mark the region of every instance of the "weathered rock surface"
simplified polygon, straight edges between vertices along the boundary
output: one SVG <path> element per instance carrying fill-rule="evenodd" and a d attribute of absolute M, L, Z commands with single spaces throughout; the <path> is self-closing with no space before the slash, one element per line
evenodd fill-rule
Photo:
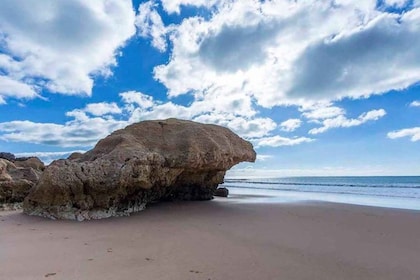
<path fill-rule="evenodd" d="M 250 143 L 242 139 L 226 128 L 218 126 L 174 119 L 159 121 L 146 121 L 134 124 L 115 132 L 98 142 L 94 148 L 82 155 L 73 155 L 70 159 L 54 161 L 45 170 L 38 184 L 31 191 L 24 203 L 24 212 L 28 214 L 56 218 L 84 220 L 123 215 L 142 210 L 149 203 L 161 200 L 211 200 L 217 187 L 222 182 L 226 171 L 236 164 L 243 161 L 255 161 L 256 154 Z"/>
<path fill-rule="evenodd" d="M 13 203 L 22 202 L 31 189 L 39 180 L 43 170 L 44 170 L 44 164 L 37 158 L 30 158 L 19 160 L 14 157 L 8 157 L 13 161 L 10 161 L 4 158 L 0 158 L 0 204 L 7 203 Z"/>

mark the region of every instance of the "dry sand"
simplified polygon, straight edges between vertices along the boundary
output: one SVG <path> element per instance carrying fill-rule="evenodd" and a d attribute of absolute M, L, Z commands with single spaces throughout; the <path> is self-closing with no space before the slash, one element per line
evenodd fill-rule
<path fill-rule="evenodd" d="M 262 204 L 232 203 L 225 199 L 220 198 L 209 202 L 161 203 L 133 216 L 86 222 L 56 221 L 27 216 L 19 212 L 0 212 L 0 280 L 27 279 L 148 279 L 183 279 L 227 280 L 232 279 L 284 279 L 288 280 L 297 279 L 420 279 L 420 212 L 325 203 L 287 204 Z"/>

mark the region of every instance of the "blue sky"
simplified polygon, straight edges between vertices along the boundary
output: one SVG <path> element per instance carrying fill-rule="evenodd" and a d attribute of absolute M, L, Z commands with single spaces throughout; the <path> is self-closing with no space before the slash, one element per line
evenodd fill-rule
<path fill-rule="evenodd" d="M 37 155 L 47 162 L 67 155 L 73 151 L 86 151 L 112 131 L 141 120 L 175 117 L 226 126 L 253 143 L 258 154 L 257 163 L 241 164 L 228 173 L 233 176 L 368 175 L 420 175 L 420 1 L 393 0 L 373 1 L 340 0 L 322 1 L 192 0 L 129 1 L 115 0 L 78 1 L 58 0 L 2 0 L 0 4 L 0 150 L 23 155 Z"/>

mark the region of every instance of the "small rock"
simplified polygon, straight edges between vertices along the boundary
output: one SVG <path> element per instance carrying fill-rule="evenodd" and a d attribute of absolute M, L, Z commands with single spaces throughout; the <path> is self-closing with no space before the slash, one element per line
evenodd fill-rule
<path fill-rule="evenodd" d="M 229 193 L 229 190 L 228 189 L 224 187 L 221 187 L 217 189 L 216 188 L 216 192 L 215 190 L 214 196 L 223 197 L 228 197 Z"/>

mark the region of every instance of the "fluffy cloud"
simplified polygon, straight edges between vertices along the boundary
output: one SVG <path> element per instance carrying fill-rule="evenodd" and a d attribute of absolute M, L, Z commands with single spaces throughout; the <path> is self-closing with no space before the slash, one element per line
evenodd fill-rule
<path fill-rule="evenodd" d="M 160 16 L 155 9 L 156 3 L 153 1 L 149 1 L 139 5 L 137 18 L 135 23 L 138 29 L 138 34 L 143 37 L 152 39 L 152 46 L 153 46 L 162 52 L 166 51 L 167 46 L 166 39 L 166 35 L 167 31 Z"/>
<path fill-rule="evenodd" d="M 262 138 L 257 140 L 253 141 L 256 145 L 257 147 L 268 146 L 273 147 L 288 146 L 292 146 L 304 143 L 306 143 L 314 141 L 314 139 L 305 137 L 300 137 L 292 138 L 282 137 L 278 135 L 275 136 Z"/>
<path fill-rule="evenodd" d="M 196 121 L 207 123 L 212 123 L 228 127 L 243 137 L 248 138 L 258 138 L 263 137 L 267 135 L 277 127 L 275 122 L 269 118 L 257 118 L 249 119 L 239 116 L 235 116 L 228 114 L 225 115 L 221 114 L 217 114 L 213 115 L 202 115 L 193 119 Z"/>
<path fill-rule="evenodd" d="M 152 96 L 147 95 L 143 93 L 134 91 L 129 91 L 121 93 L 120 92 L 120 96 L 125 104 L 136 104 L 139 108 L 146 109 L 152 107 L 155 103 Z"/>
<path fill-rule="evenodd" d="M 381 118 L 386 115 L 386 111 L 382 109 L 377 109 L 379 110 L 374 110 L 361 114 L 358 118 L 354 119 L 348 119 L 343 115 L 339 115 L 335 117 L 322 120 L 322 127 L 315 128 L 310 130 L 308 134 L 317 134 L 322 133 L 330 129 L 335 128 L 344 127 L 342 128 L 357 126 L 361 125 L 369 121 L 377 120 Z"/>
<path fill-rule="evenodd" d="M 163 0 L 161 1 L 165 10 L 169 13 L 180 13 L 180 6 L 184 6 L 206 7 L 209 8 L 215 5 L 217 3 L 222 1 L 219 0 Z"/>
<path fill-rule="evenodd" d="M 331 103 L 323 104 L 319 104 L 319 103 L 312 106 L 307 107 L 303 107 L 302 106 L 301 111 L 303 111 L 303 116 L 309 119 L 315 120 L 319 120 L 333 118 L 340 115 L 344 115 L 346 111 L 342 108 L 335 106 L 334 107 Z"/>
<path fill-rule="evenodd" d="M 93 78 L 98 75 L 110 75 L 112 66 L 116 65 L 116 52 L 135 32 L 135 16 L 131 1 L 127 0 L 68 1 L 64 0 L 48 0 L 44 1 L 28 0 L 5 0 L 0 2 L 0 48 L 1 52 L 0 61 L 0 100 L 11 97 L 18 98 L 32 98 L 37 97 L 40 90 L 46 89 L 52 92 L 65 94 L 90 95 L 94 83 Z"/>
<path fill-rule="evenodd" d="M 302 122 L 300 119 L 290 119 L 281 123 L 280 126 L 283 131 L 291 132 L 295 130 L 301 126 Z"/>
<path fill-rule="evenodd" d="M 80 117 L 79 115 L 75 115 L 75 119 L 65 123 L 66 124 L 44 123 L 37 123 L 29 121 L 15 121 L 0 123 L 0 139 L 2 140 L 14 142 L 23 142 L 56 146 L 65 147 L 88 147 L 92 146 L 101 138 L 105 137 L 111 132 L 128 124 L 124 121 L 118 121 L 111 118 L 106 119 L 95 117 L 96 118 Z"/>
<path fill-rule="evenodd" d="M 387 134 L 388 138 L 393 139 L 408 137 L 409 137 L 412 142 L 420 141 L 420 127 L 415 127 L 411 128 L 403 129 L 399 130 L 390 132 Z"/>
<path fill-rule="evenodd" d="M 12 97 L 22 99 L 30 99 L 34 98 L 38 96 L 38 94 L 35 87 L 13 79 L 9 77 L 0 75 L 0 104 L 5 104 L 6 102 L 5 98 L 10 97 Z"/>
<path fill-rule="evenodd" d="M 78 109 L 71 111 L 66 114 L 68 116 L 81 116 L 85 113 L 88 113 L 94 116 L 102 116 L 110 114 L 120 114 L 123 112 L 122 111 L 115 102 L 109 103 L 105 102 L 102 102 L 98 103 L 91 103 L 87 105 L 84 109 Z"/>
<path fill-rule="evenodd" d="M 303 105 L 308 102 L 313 102 L 337 100 L 347 97 L 358 98 L 406 88 L 420 80 L 420 56 L 418 50 L 420 46 L 420 28 L 418 24 L 420 17 L 420 9 L 414 8 L 403 14 L 388 13 L 377 10 L 376 1 L 371 0 L 367 1 L 265 1 L 242 0 L 225 3 L 218 2 L 209 18 L 193 17 L 185 19 L 177 26 L 172 25 L 170 39 L 173 46 L 169 63 L 155 67 L 155 78 L 164 84 L 168 89 L 170 97 L 193 92 L 207 93 L 208 89 L 217 87 L 222 91 L 240 91 L 255 98 L 258 104 L 267 107 L 279 105 Z M 168 12 L 179 12 L 180 3 L 189 4 L 189 1 L 175 1 L 170 9 L 168 1 L 161 1 Z"/>
<path fill-rule="evenodd" d="M 411 107 L 420 107 L 420 101 L 416 101 L 418 100 L 414 101 L 411 103 L 410 104 Z"/>
<path fill-rule="evenodd" d="M 129 91 L 120 94 L 123 105 L 119 106 L 115 103 L 94 103 L 86 105 L 85 108 L 73 110 L 65 114 L 73 119 L 63 124 L 47 123 L 37 123 L 29 121 L 15 121 L 0 123 L 0 139 L 5 141 L 22 142 L 69 147 L 89 147 L 93 145 L 100 139 L 106 136 L 113 131 L 134 122 L 151 119 L 163 119 L 174 117 L 206 123 L 213 123 L 228 127 L 243 137 L 256 139 L 269 135 L 278 126 L 272 119 L 255 116 L 255 112 L 251 109 L 250 104 L 246 99 L 237 100 L 238 96 L 234 95 L 221 100 L 217 98 L 206 99 L 198 98 L 189 106 L 184 106 L 169 102 L 163 103 L 141 92 Z"/>
<path fill-rule="evenodd" d="M 257 161 L 266 161 L 273 158 L 275 157 L 272 155 L 271 155 L 257 154 Z"/>
<path fill-rule="evenodd" d="M 420 56 L 415 50 L 420 46 L 420 28 L 418 24 L 420 17 L 420 10 L 414 10 L 401 16 L 388 14 L 381 15 L 376 18 L 361 28 L 340 34 L 329 40 L 323 40 L 315 43 L 308 47 L 296 61 L 294 68 L 295 75 L 292 80 L 292 85 L 288 92 L 289 97 L 306 97 L 310 91 L 310 96 L 322 99 L 349 97 L 359 98 L 373 94 L 386 92 L 392 89 L 404 89 L 420 80 L 420 64 L 418 63 Z"/>
<path fill-rule="evenodd" d="M 125 102 L 136 106 L 130 106 L 126 109 L 131 112 L 129 121 L 133 122 L 150 119 L 163 119 L 173 117 L 188 119 L 205 123 L 212 123 L 228 127 L 243 137 L 252 138 L 265 136 L 275 129 L 277 125 L 272 119 L 255 116 L 255 110 L 252 108 L 251 99 L 243 95 L 239 94 L 226 95 L 215 92 L 212 94 L 201 97 L 196 97 L 195 101 L 189 106 L 183 106 L 170 102 L 162 103 L 143 93 L 131 91 L 119 94 Z"/>
<path fill-rule="evenodd" d="M 384 1 L 386 5 L 391 6 L 397 7 L 400 8 L 406 6 L 411 1 L 407 0 L 386 0 Z"/>

